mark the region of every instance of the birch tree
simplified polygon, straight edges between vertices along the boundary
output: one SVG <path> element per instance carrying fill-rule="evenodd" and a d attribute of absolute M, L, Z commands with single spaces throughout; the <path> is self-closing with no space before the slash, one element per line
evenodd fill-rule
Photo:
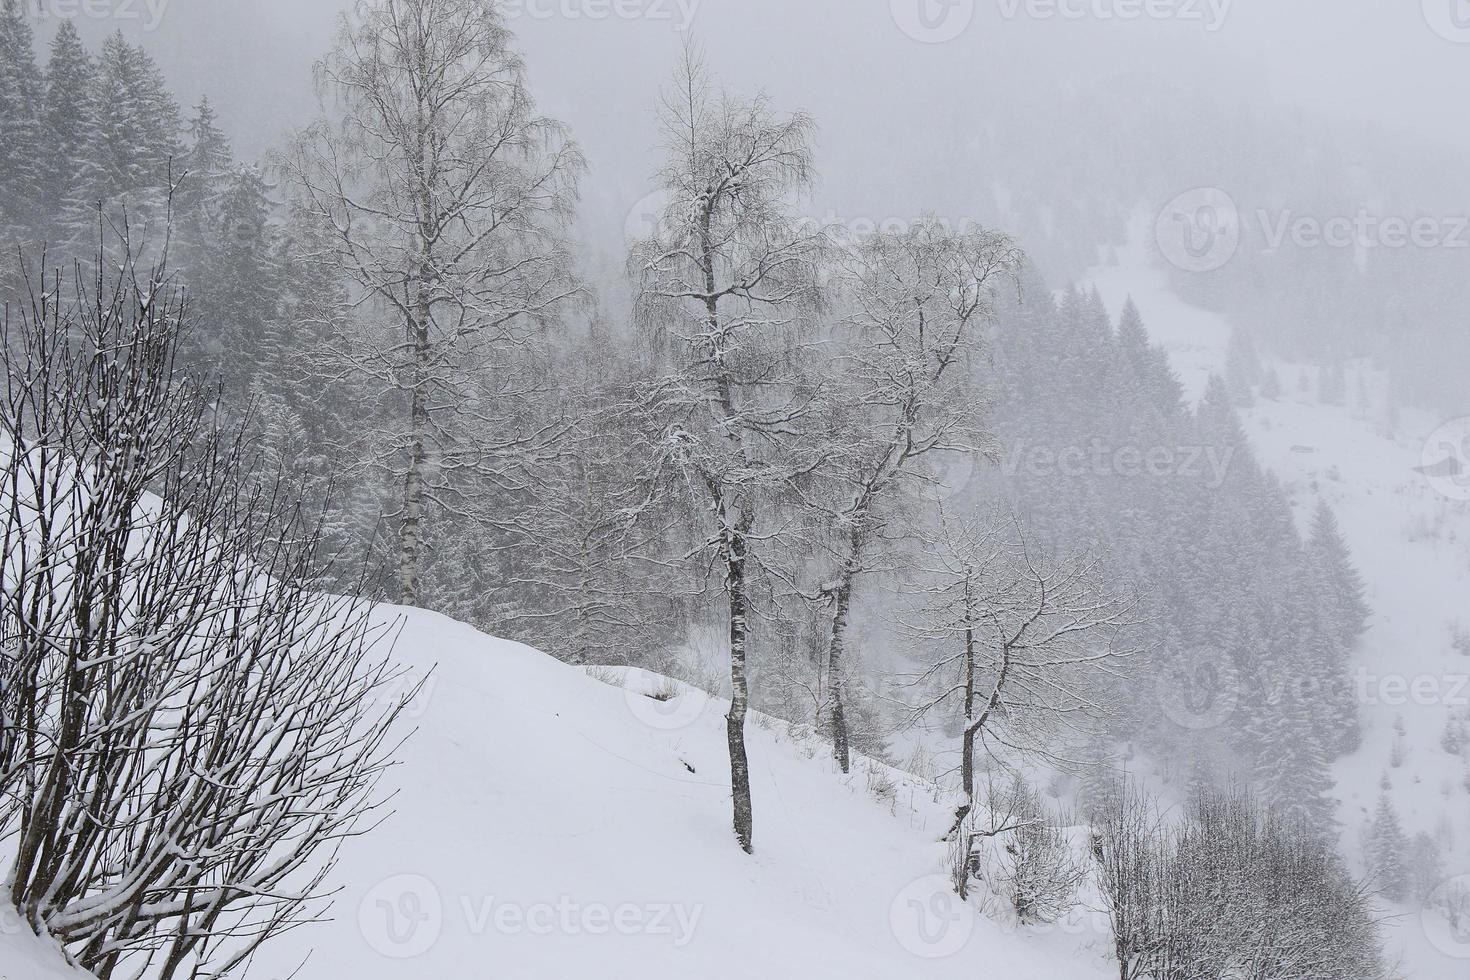
<path fill-rule="evenodd" d="M 513 376 L 514 357 L 575 294 L 563 235 L 583 160 L 560 124 L 537 113 L 497 3 L 482 0 L 361 0 L 340 25 L 335 48 L 317 68 L 318 86 L 334 112 L 299 135 L 282 161 L 297 205 L 332 230 L 332 248 L 368 324 L 337 348 L 327 379 L 378 387 L 395 418 L 356 452 L 379 462 L 396 488 L 388 516 L 397 522 L 396 564 L 400 599 L 411 604 L 420 597 L 429 509 L 465 513 L 464 496 L 480 486 L 520 485 L 524 461 L 552 443 L 561 426 L 519 427 L 524 420 L 498 409 L 527 388 Z"/>
<path fill-rule="evenodd" d="M 843 696 L 848 625 L 854 587 L 860 576 L 886 566 L 882 539 L 905 535 L 922 516 L 898 513 L 925 477 L 924 464 L 941 452 L 992 456 L 995 448 L 984 427 L 984 411 L 966 364 L 980 346 L 979 328 L 992 316 L 994 289 L 1017 276 L 1023 256 L 1007 236 L 979 229 L 954 232 L 930 217 L 901 232 L 882 233 L 858 242 L 838 271 L 846 305 L 842 384 L 837 399 L 847 420 L 849 442 L 831 457 L 830 474 L 838 504 L 821 507 L 833 531 L 834 577 L 821 585 L 816 598 L 829 607 L 824 728 L 842 772 L 849 769 L 849 735 Z"/>
<path fill-rule="evenodd" d="M 821 460 L 820 435 L 811 424 L 818 394 L 801 367 L 808 351 L 804 328 L 814 303 L 823 239 L 800 231 L 791 204 L 813 181 L 813 120 L 803 113 L 780 114 L 763 95 L 748 99 L 714 91 L 697 52 L 691 47 L 660 109 L 667 155 L 658 180 L 668 202 L 654 235 L 631 250 L 630 268 L 639 285 L 637 317 L 658 364 L 654 376 L 636 397 L 654 437 L 646 481 L 661 492 L 683 493 L 703 519 L 688 557 L 714 565 L 725 604 L 731 680 L 731 706 L 727 721 L 735 836 L 745 852 L 753 849 L 750 783 L 744 733 L 749 696 L 747 662 L 753 584 L 793 543 L 779 513 Z"/>

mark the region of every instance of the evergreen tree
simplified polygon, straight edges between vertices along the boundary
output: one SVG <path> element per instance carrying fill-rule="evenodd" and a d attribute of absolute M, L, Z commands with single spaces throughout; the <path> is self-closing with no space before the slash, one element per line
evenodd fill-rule
<path fill-rule="evenodd" d="M 142 48 L 130 44 L 120 31 L 107 38 L 102 47 L 97 71 L 99 118 L 105 186 L 109 212 L 115 214 L 124 206 L 149 212 L 160 211 L 171 189 L 171 177 L 178 172 L 177 161 L 181 154 L 179 110 L 155 62 Z"/>
<path fill-rule="evenodd" d="M 206 226 L 211 223 L 220 206 L 220 202 L 235 177 L 233 154 L 228 138 L 218 126 L 216 113 L 206 96 L 197 106 L 189 127 L 192 142 L 178 180 L 175 202 L 179 224 L 187 242 L 195 247 L 204 247 L 207 236 Z"/>
<path fill-rule="evenodd" d="M 45 163 L 43 210 L 49 238 L 68 249 L 78 259 L 88 250 L 80 247 L 97 235 L 96 211 L 104 191 L 104 168 L 98 156 L 100 146 L 97 68 L 70 20 L 63 20 L 53 41 L 47 70 L 43 122 L 43 159 Z"/>
<path fill-rule="evenodd" d="M 1268 368 L 1261 385 L 1261 396 L 1269 400 L 1278 400 L 1283 392 L 1279 375 L 1275 368 Z"/>
<path fill-rule="evenodd" d="M 1315 583 L 1322 591 L 1321 599 L 1330 619 L 1327 625 L 1345 652 L 1354 646 L 1365 630 L 1371 611 L 1367 603 L 1363 581 L 1352 560 L 1334 512 L 1325 501 L 1320 501 L 1316 511 L 1306 549 Z"/>
<path fill-rule="evenodd" d="M 1398 902 L 1407 898 L 1410 883 L 1407 865 L 1408 844 L 1397 813 L 1388 795 L 1385 791 L 1380 797 L 1375 815 L 1369 827 L 1366 849 L 1367 863 L 1382 894 L 1391 901 Z"/>
<path fill-rule="evenodd" d="M 33 237 L 40 223 L 43 193 L 42 182 L 43 165 L 40 115 L 42 91 L 41 77 L 35 62 L 32 31 L 18 0 L 0 0 L 0 236 L 6 244 L 18 243 Z"/>
<path fill-rule="evenodd" d="M 1261 381 L 1262 369 L 1254 344 L 1247 332 L 1238 328 L 1232 330 L 1227 348 L 1225 382 L 1236 405 L 1247 407 L 1254 404 L 1256 385 Z"/>

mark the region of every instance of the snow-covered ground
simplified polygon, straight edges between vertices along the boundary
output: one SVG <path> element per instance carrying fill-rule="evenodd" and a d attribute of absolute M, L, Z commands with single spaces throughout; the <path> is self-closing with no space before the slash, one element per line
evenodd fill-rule
<path fill-rule="evenodd" d="M 89 975 L 82 971 L 67 966 L 60 950 L 54 943 L 37 937 L 27 928 L 23 927 L 11 914 L 0 916 L 0 980 L 85 980 Z"/>
<path fill-rule="evenodd" d="M 637 672 L 589 674 L 522 646 L 489 638 L 453 621 L 417 610 L 384 610 L 406 618 L 397 654 L 416 671 L 434 671 L 414 709 L 419 727 L 391 778 L 398 792 L 392 816 L 368 838 L 347 843 L 335 880 L 343 884 L 332 920 L 274 942 L 248 976 L 280 980 L 305 959 L 302 980 L 628 978 L 845 977 L 854 980 L 990 976 L 1040 980 L 1111 976 L 1105 930 L 1087 914 L 1065 928 L 1017 933 L 957 903 L 943 877 L 944 809 L 924 782 L 863 762 L 847 778 L 835 773 L 821 748 L 772 722 L 752 720 L 749 738 L 755 814 L 755 855 L 742 854 L 731 835 L 723 701 Z"/>
<path fill-rule="evenodd" d="M 1243 421 L 1263 464 L 1274 470 L 1289 491 L 1304 533 L 1319 499 L 1333 506 L 1366 584 L 1374 615 L 1357 657 L 1355 682 L 1362 697 L 1363 748 L 1338 763 L 1335 771 L 1345 852 L 1357 859 L 1364 826 L 1376 804 L 1385 772 L 1407 833 L 1429 832 L 1453 843 L 1443 872 L 1446 880 L 1470 872 L 1470 796 L 1465 758 L 1442 750 L 1439 739 L 1452 712 L 1470 718 L 1470 658 L 1453 651 L 1451 625 L 1457 618 L 1470 626 L 1470 502 L 1459 500 L 1421 473 L 1428 436 L 1450 420 L 1405 410 L 1392 433 L 1387 431 L 1379 381 L 1369 376 L 1367 405 L 1360 404 L 1356 374 L 1351 373 L 1346 406 L 1324 405 L 1298 387 L 1303 367 L 1267 359 L 1280 378 L 1283 395 L 1243 411 Z M 1153 337 L 1165 345 L 1190 397 L 1198 399 L 1211 372 L 1223 373 L 1231 326 L 1224 318 L 1181 302 L 1141 245 L 1120 252 L 1118 265 L 1096 269 L 1090 275 L 1116 320 L 1126 296 L 1133 296 Z M 1461 980 L 1470 975 L 1470 937 L 1459 943 L 1446 935 L 1439 917 L 1405 906 L 1388 929 L 1404 953 L 1405 974 L 1423 980 Z M 1390 761 L 1400 717 L 1406 756 L 1396 769 Z"/>

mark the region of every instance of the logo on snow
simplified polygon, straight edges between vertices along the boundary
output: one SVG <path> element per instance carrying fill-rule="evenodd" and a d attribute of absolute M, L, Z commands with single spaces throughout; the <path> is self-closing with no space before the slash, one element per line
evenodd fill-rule
<path fill-rule="evenodd" d="M 1234 714 L 1239 698 L 1235 673 L 1227 658 L 1221 654 L 1198 650 L 1187 653 L 1163 668 L 1156 682 L 1156 691 L 1161 711 L 1175 724 L 1189 731 L 1207 731 L 1221 726 Z"/>
<path fill-rule="evenodd" d="M 1436 950 L 1451 958 L 1470 959 L 1470 875 L 1460 875 L 1442 883 L 1426 899 L 1421 914 L 1421 920 L 1427 937 Z"/>
<path fill-rule="evenodd" d="M 671 686 L 646 693 L 625 687 L 623 691 L 625 700 L 632 714 L 650 728 L 660 731 L 678 731 L 695 723 L 704 713 L 711 697 L 704 690 L 688 685 L 681 685 L 676 688 Z"/>
<path fill-rule="evenodd" d="M 656 191 L 641 198 L 632 206 L 625 219 L 625 245 L 632 246 L 660 236 L 664 229 L 665 211 L 670 201 L 667 194 Z"/>
<path fill-rule="evenodd" d="M 936 874 L 916 880 L 895 897 L 890 908 L 890 927 L 895 938 L 907 952 L 924 959 L 938 959 L 952 956 L 965 947 L 972 935 L 975 923 L 975 912 L 954 892 L 950 879 L 944 875 Z"/>
<path fill-rule="evenodd" d="M 1422 8 L 1425 19 L 1432 30 L 1442 38 L 1457 44 L 1470 44 L 1470 0 L 1422 0 Z"/>
<path fill-rule="evenodd" d="M 975 14 L 975 0 L 890 0 L 890 9 L 895 24 L 909 37 L 922 43 L 943 43 L 957 38 L 968 28 Z"/>
<path fill-rule="evenodd" d="M 1235 256 L 1241 241 L 1241 220 L 1238 208 L 1229 194 L 1217 188 L 1205 187 L 1188 191 L 1176 197 L 1162 209 L 1156 221 L 1155 236 L 1159 251 L 1172 265 L 1186 272 L 1205 273 L 1221 269 Z"/>
<path fill-rule="evenodd" d="M 1422 465 L 1416 469 L 1424 475 L 1434 490 L 1451 500 L 1470 501 L 1470 417 L 1463 417 L 1445 424 L 1428 438 L 1422 454 Z"/>
<path fill-rule="evenodd" d="M 432 881 L 420 875 L 405 874 L 386 879 L 368 891 L 358 906 L 358 922 L 360 931 L 370 948 L 381 955 L 393 959 L 406 959 L 419 956 L 429 951 L 438 941 L 443 927 L 443 909 L 440 893 Z"/>

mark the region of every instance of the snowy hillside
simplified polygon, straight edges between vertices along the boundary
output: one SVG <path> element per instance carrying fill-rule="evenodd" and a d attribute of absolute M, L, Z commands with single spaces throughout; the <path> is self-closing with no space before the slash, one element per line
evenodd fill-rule
<path fill-rule="evenodd" d="M 7 913 L 0 921 L 0 980 L 84 980 L 90 975 L 67 966 L 59 949 L 47 940 L 40 939 L 16 922 L 12 913 Z"/>
<path fill-rule="evenodd" d="M 1470 780 L 1467 759 L 1440 746 L 1446 723 L 1470 713 L 1470 658 L 1453 648 L 1453 627 L 1470 618 L 1470 502 L 1453 498 L 1415 469 L 1425 464 L 1426 439 L 1447 420 L 1405 410 L 1389 432 L 1379 378 L 1366 374 L 1361 395 L 1354 375 L 1345 406 L 1324 405 L 1299 386 L 1305 369 L 1291 363 L 1267 361 L 1280 377 L 1283 395 L 1240 410 L 1261 462 L 1282 478 L 1304 532 L 1319 500 L 1332 505 L 1366 584 L 1373 612 L 1368 634 L 1357 652 L 1355 678 L 1364 730 L 1362 748 L 1335 764 L 1344 853 L 1357 862 L 1361 859 L 1363 833 L 1381 792 L 1380 781 L 1386 776 L 1407 836 L 1427 832 L 1445 848 L 1445 881 L 1470 872 Z M 1174 296 L 1142 247 L 1120 252 L 1118 264 L 1089 274 L 1115 316 L 1129 294 L 1140 307 L 1152 335 L 1165 345 L 1191 399 L 1199 398 L 1211 373 L 1224 373 L 1231 325 L 1225 318 L 1190 306 Z M 1463 980 L 1470 968 L 1470 937 L 1454 939 L 1434 913 L 1423 914 L 1415 904 L 1389 910 L 1388 932 L 1403 952 L 1405 974 L 1424 980 Z"/>
<path fill-rule="evenodd" d="M 283 979 L 304 959 L 303 980 L 403 978 L 702 977 L 838 977 L 886 980 L 907 977 L 1099 978 L 1113 975 L 1103 934 L 1085 912 L 1065 927 L 1018 934 L 956 903 L 943 876 L 945 816 L 928 786 L 863 761 L 848 778 L 835 775 L 826 753 L 787 734 L 784 725 L 751 723 L 750 744 L 756 820 L 754 857 L 741 854 L 730 833 L 723 703 L 686 688 L 667 702 L 644 696 L 674 683 L 634 672 L 625 689 L 522 646 L 493 639 L 428 612 L 400 610 L 406 621 L 397 652 L 418 672 L 436 667 L 414 710 L 419 728 L 388 781 L 399 789 L 392 816 L 368 840 L 348 842 L 335 880 L 343 884 L 332 922 L 301 930 L 267 947 L 249 977 Z"/>

